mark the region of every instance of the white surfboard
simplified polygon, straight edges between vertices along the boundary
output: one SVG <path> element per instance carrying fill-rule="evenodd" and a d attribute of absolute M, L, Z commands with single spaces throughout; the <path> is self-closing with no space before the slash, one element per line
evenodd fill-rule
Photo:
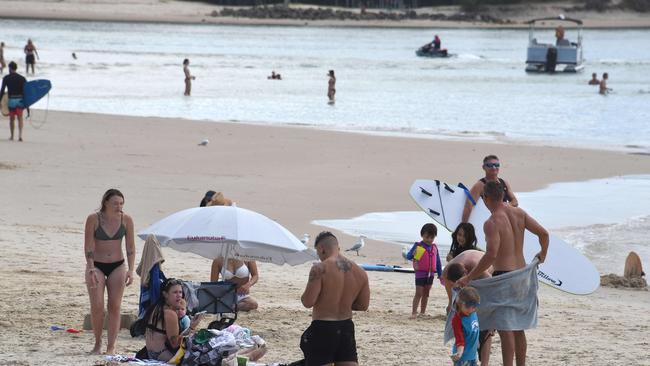
<path fill-rule="evenodd" d="M 574 294 L 583 295 L 594 292 L 600 284 L 600 277 L 594 265 L 581 253 L 563 240 L 551 234 L 549 247 L 545 261 L 539 268 L 538 275 L 540 281 L 559 290 Z M 431 180 L 416 180 L 410 188 L 410 195 L 419 207 L 437 222 L 453 232 L 461 221 L 463 209 L 467 198 L 470 197 L 468 189 L 460 183 L 453 186 L 441 181 Z M 485 250 L 485 240 L 483 224 L 491 214 L 480 197 L 474 207 L 468 221 L 474 225 L 477 239 L 477 246 Z M 524 241 L 524 256 L 529 264 L 533 258 L 540 250 L 538 239 L 534 234 L 526 231 Z"/>

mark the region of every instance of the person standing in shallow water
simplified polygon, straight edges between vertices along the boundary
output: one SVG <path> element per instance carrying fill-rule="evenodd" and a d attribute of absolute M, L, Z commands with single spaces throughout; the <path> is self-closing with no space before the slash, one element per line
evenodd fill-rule
<path fill-rule="evenodd" d="M 124 288 L 132 283 L 135 257 L 134 226 L 132 218 L 123 212 L 124 200 L 123 194 L 118 189 L 108 189 L 102 197 L 100 211 L 92 213 L 86 218 L 84 248 L 86 262 L 85 279 L 90 300 L 91 320 L 95 341 L 91 354 L 99 354 L 101 350 L 104 319 L 104 288 L 108 293 L 108 302 L 107 306 L 108 316 L 108 336 L 106 354 L 116 354 L 116 342 L 120 327 L 120 311 Z M 124 237 L 128 267 L 125 262 L 121 244 Z"/>
<path fill-rule="evenodd" d="M 31 39 L 28 39 L 27 43 L 24 48 L 26 67 L 26 74 L 28 74 L 31 65 L 32 73 L 33 75 L 35 72 L 35 60 L 40 58 L 38 54 L 37 50 Z"/>
<path fill-rule="evenodd" d="M 329 77 L 328 84 L 328 91 L 327 95 L 329 99 L 329 103 L 333 103 L 335 102 L 335 98 L 336 88 L 335 90 L 336 78 L 334 72 L 334 70 L 329 70 L 328 77 Z"/>
<path fill-rule="evenodd" d="M 5 66 L 6 68 L 6 63 L 4 57 L 4 50 L 5 44 L 4 42 L 0 42 L 0 75 L 3 74 L 4 70 Z"/>
<path fill-rule="evenodd" d="M 183 61 L 183 70 L 185 78 L 184 80 L 185 86 L 185 90 L 184 95 L 186 96 L 190 96 L 191 94 L 192 80 L 196 80 L 196 77 L 191 75 L 189 70 L 189 66 L 190 62 L 188 58 Z"/>

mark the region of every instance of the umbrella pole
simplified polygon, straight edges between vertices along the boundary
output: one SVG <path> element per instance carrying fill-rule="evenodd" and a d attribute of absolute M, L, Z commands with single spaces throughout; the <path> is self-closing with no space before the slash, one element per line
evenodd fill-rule
<path fill-rule="evenodd" d="M 228 244 L 227 246 L 226 244 L 226 249 L 224 257 L 223 264 L 221 270 L 221 281 L 225 281 L 225 272 L 227 267 L 229 255 L 230 253 L 232 244 Z"/>

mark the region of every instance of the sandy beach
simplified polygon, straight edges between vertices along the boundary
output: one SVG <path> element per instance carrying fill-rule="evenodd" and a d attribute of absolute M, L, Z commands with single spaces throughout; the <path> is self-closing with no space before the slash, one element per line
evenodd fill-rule
<path fill-rule="evenodd" d="M 415 210 L 406 190 L 416 178 L 447 177 L 451 181 L 473 181 L 480 176 L 480 158 L 491 152 L 502 159 L 502 173 L 519 192 L 537 189 L 552 183 L 650 172 L 650 156 L 551 147 L 384 137 L 292 127 L 282 127 L 55 112 L 50 111 L 46 124 L 37 130 L 27 123 L 23 144 L 6 140 L 6 123 L 0 141 L 0 188 L 4 193 L 0 213 L 0 276 L 5 280 L 0 292 L 0 314 L 4 315 L 0 322 L 0 365 L 103 365 L 104 357 L 86 355 L 92 347 L 92 333 L 71 334 L 50 330 L 51 325 L 81 328 L 84 315 L 89 312 L 88 297 L 83 282 L 83 225 L 86 216 L 98 207 L 102 192 L 114 186 L 126 194 L 125 211 L 134 217 L 136 231 L 175 211 L 197 205 L 206 189 L 221 190 L 241 207 L 251 208 L 275 219 L 298 236 L 308 232 L 313 238 L 322 228 L 310 224 L 315 219 L 352 217 L 372 211 Z M 539 293 L 539 328 L 528 332 L 530 365 L 650 365 L 647 335 L 650 330 L 650 296 L 649 292 L 603 288 L 588 296 L 574 296 L 542 286 Z M 449 364 L 450 345 L 442 345 L 446 297 L 439 284 L 432 291 L 428 316 L 408 322 L 413 291 L 412 275 L 374 272 L 369 274 L 372 295 L 369 312 L 355 314 L 360 362 L 365 365 L 414 365 Z M 302 307 L 299 300 L 307 278 L 309 263 L 294 267 L 260 264 L 261 281 L 251 290 L 260 303 L 259 311 L 239 314 L 238 323 L 261 335 L 270 346 L 264 362 L 283 362 L 300 360 L 299 337 L 310 321 L 310 311 Z M 205 280 L 209 277 L 210 260 L 164 248 L 166 275 L 189 280 Z M 360 257 L 351 256 L 356 262 L 404 264 L 399 246 L 370 240 Z M 134 353 L 145 343 L 122 330 L 118 339 L 118 353 Z M 139 289 L 136 284 L 127 288 L 121 312 L 136 313 Z M 501 365 L 498 340 L 493 347 L 493 365 Z M 343 248 L 351 245 L 356 238 L 340 235 Z M 426 151 L 443 159 L 416 158 Z M 211 143 L 204 147 L 196 145 L 206 137 Z M 143 242 L 136 240 L 138 261 Z M 426 352 L 415 351 L 425 346 Z"/>
<path fill-rule="evenodd" d="M 583 20 L 586 28 L 650 28 L 650 16 L 630 11 L 612 10 L 600 13 L 595 11 L 566 11 L 572 4 L 562 3 L 522 4 L 496 7 L 487 13 L 497 18 L 511 20 L 509 24 L 498 24 L 481 22 L 417 20 L 413 19 L 398 21 L 301 20 L 297 19 L 260 19 L 212 16 L 213 11 L 220 11 L 222 7 L 200 2 L 188 2 L 168 0 L 0 0 L 0 18 L 113 21 L 140 22 L 196 23 L 238 25 L 275 25 L 333 27 L 384 27 L 407 28 L 527 28 L 526 21 L 538 17 L 553 17 L 562 14 Z M 417 13 L 438 13 L 449 15 L 460 12 L 458 7 L 416 8 Z M 359 9 L 342 9 L 341 10 L 359 11 Z M 295 7 L 300 5 L 291 4 Z"/>

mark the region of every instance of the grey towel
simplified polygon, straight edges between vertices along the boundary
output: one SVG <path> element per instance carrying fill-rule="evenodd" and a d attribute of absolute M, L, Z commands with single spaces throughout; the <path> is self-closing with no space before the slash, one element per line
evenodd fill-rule
<path fill-rule="evenodd" d="M 494 277 L 471 281 L 469 285 L 477 289 L 480 296 L 480 305 L 477 312 L 480 330 L 522 330 L 535 328 L 537 324 L 537 317 L 538 301 L 537 297 L 538 285 L 537 270 L 539 262 L 535 257 L 532 262 L 524 268 Z M 454 289 L 452 293 L 452 308 L 447 318 L 444 336 L 444 344 L 454 338 L 451 321 L 455 312 L 455 303 L 458 289 Z"/>

